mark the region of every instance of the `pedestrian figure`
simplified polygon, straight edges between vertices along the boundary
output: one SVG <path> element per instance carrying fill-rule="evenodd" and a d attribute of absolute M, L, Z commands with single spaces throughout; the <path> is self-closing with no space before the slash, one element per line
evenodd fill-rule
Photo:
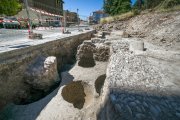
<path fill-rule="evenodd" d="M 141 11 L 143 2 L 142 0 L 138 0 L 137 3 L 138 1 L 138 6 L 140 11 Z"/>

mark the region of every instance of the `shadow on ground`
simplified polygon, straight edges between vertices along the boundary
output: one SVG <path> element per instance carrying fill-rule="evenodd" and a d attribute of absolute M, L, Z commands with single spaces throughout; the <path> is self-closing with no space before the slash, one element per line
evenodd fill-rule
<path fill-rule="evenodd" d="M 0 120 L 35 120 L 39 115 L 43 109 L 44 109 L 54 96 L 56 96 L 60 88 L 61 87 L 73 81 L 74 77 L 67 72 L 66 71 L 64 75 L 62 72 L 62 81 L 59 87 L 56 89 L 51 93 L 44 98 L 36 102 L 26 105 L 16 105 L 12 104 L 7 106 L 0 114 Z"/>
<path fill-rule="evenodd" d="M 151 95 L 140 93 L 134 93 L 126 92 L 118 91 L 120 92 L 114 91 L 116 92 L 111 92 L 106 101 L 104 107 L 100 109 L 100 111 L 97 116 L 97 120 L 180 120 L 180 96 L 163 96 L 165 95 L 159 96 L 155 95 Z"/>

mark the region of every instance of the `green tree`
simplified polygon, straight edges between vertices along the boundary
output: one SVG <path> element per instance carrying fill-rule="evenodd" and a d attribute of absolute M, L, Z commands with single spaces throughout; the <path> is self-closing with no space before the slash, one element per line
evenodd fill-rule
<path fill-rule="evenodd" d="M 163 1 L 166 1 L 164 0 L 144 0 L 144 7 L 145 5 L 146 9 L 153 8 L 157 6 Z"/>
<path fill-rule="evenodd" d="M 177 5 L 180 5 L 180 0 L 141 0 L 137 0 L 133 8 L 141 9 L 142 5 L 143 7 L 143 9 L 151 9 L 160 7 L 165 8 L 169 8 L 173 7 Z M 140 7 L 140 2 L 141 4 L 141 5 Z M 143 1 L 141 2 L 139 1 Z"/>
<path fill-rule="evenodd" d="M 131 4 L 130 0 L 106 0 L 105 5 L 104 3 L 104 8 L 105 12 L 111 15 L 121 14 L 127 12 L 131 10 Z"/>
<path fill-rule="evenodd" d="M 19 0 L 0 0 L 0 15 L 4 14 L 5 15 L 11 16 L 17 14 L 21 9 L 22 8 L 20 2 L 19 4 Z"/>

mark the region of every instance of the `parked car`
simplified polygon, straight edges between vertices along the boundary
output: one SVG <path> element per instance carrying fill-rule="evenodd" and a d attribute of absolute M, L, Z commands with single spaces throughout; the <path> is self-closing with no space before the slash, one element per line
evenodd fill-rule
<path fill-rule="evenodd" d="M 3 23 L 4 28 L 20 28 L 20 24 L 16 18 L 14 17 L 5 17 L 4 16 Z"/>
<path fill-rule="evenodd" d="M 55 27 L 61 27 L 61 25 L 59 21 L 54 21 L 56 22 L 53 22 L 52 26 Z"/>
<path fill-rule="evenodd" d="M 5 18 L 1 17 L 0 18 L 0 28 L 3 28 L 3 19 Z"/>

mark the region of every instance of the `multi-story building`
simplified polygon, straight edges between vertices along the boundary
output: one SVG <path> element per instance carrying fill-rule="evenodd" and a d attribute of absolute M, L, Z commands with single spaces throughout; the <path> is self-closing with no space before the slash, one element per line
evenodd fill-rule
<path fill-rule="evenodd" d="M 97 23 L 101 20 L 100 19 L 108 16 L 109 15 L 104 12 L 105 11 L 100 10 L 98 11 L 93 12 L 93 20 L 96 24 Z"/>
<path fill-rule="evenodd" d="M 59 26 L 60 25 L 62 25 L 63 19 L 63 2 L 64 4 L 63 0 L 27 0 L 28 2 L 29 8 L 30 6 L 29 10 L 30 18 L 33 22 L 37 23 L 37 22 L 41 24 L 45 24 L 46 26 L 50 25 L 48 26 L 55 24 Z M 26 18 L 27 18 L 26 11 L 25 13 L 24 9 L 17 15 L 18 19 L 19 17 Z M 25 2 L 25 0 L 20 0 L 20 2 Z"/>
<path fill-rule="evenodd" d="M 42 10 L 47 12 L 50 13 L 58 15 L 63 15 L 63 2 L 64 4 L 63 0 L 28 0 L 29 6 L 33 8 Z"/>
<path fill-rule="evenodd" d="M 89 16 L 88 22 L 90 23 L 88 24 L 93 24 L 93 16 Z"/>
<path fill-rule="evenodd" d="M 72 12 L 67 10 L 63 11 L 66 13 L 66 19 L 67 23 L 74 24 L 72 23 L 77 23 L 78 19 L 77 13 L 76 12 Z"/>

